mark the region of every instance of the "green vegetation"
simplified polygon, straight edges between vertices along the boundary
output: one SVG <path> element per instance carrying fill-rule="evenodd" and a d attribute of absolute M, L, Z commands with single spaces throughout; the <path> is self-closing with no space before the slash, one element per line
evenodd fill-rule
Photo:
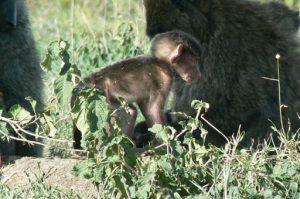
<path fill-rule="evenodd" d="M 204 145 L 207 132 L 202 126 L 200 118 L 205 111 L 209 111 L 208 104 L 195 100 L 191 106 L 195 109 L 196 117 L 192 117 L 182 114 L 188 119 L 181 124 L 186 134 L 183 141 L 178 140 L 177 132 L 170 127 L 156 125 L 151 129 L 162 142 L 164 146 L 157 148 L 150 146 L 147 154 L 137 155 L 131 147 L 131 140 L 124 136 L 117 125 L 113 126 L 114 136 L 109 136 L 102 130 L 105 124 L 108 112 L 104 97 L 99 96 L 99 91 L 95 89 L 85 89 L 79 93 L 79 97 L 72 110 L 69 104 L 70 97 L 73 87 L 79 79 L 89 72 L 113 62 L 129 57 L 148 52 L 148 40 L 143 32 L 145 28 L 142 1 L 138 0 L 119 1 L 115 0 L 104 0 L 98 1 L 86 0 L 82 1 L 68 0 L 36 1 L 28 0 L 33 30 L 40 51 L 47 84 L 47 110 L 37 115 L 41 121 L 38 131 L 43 135 L 47 135 L 59 139 L 71 140 L 72 134 L 72 121 L 76 122 L 85 135 L 83 145 L 87 153 L 88 160 L 74 167 L 74 174 L 86 177 L 101 186 L 100 198 L 300 198 L 300 141 L 299 132 L 290 136 L 291 132 L 285 132 L 274 127 L 274 136 L 279 137 L 282 143 L 279 147 L 275 147 L 271 138 L 257 147 L 242 150 L 238 149 L 239 143 L 243 136 L 243 132 L 238 133 L 237 137 L 228 138 L 228 143 L 222 148 Z M 31 189 L 23 192 L 9 190 L 4 186 L 0 184 L 0 198 L 74 198 L 73 193 L 65 193 L 43 186 L 43 177 L 38 177 L 40 181 L 32 184 Z M 46 155 L 53 156 L 58 155 L 62 157 L 69 155 L 71 147 L 70 143 L 47 140 Z M 17 106 L 11 112 L 12 117 L 23 122 L 24 117 L 28 118 L 28 112 Z M 190 132 L 195 129 L 200 129 L 202 140 L 198 141 L 194 140 Z M 286 1 L 290 5 L 299 6 L 300 1 Z M 0 123 L 0 129 L 6 130 L 5 123 Z"/>
<path fill-rule="evenodd" d="M 280 0 L 289 6 L 295 8 L 296 9 L 300 9 L 300 1 L 298 0 Z"/>

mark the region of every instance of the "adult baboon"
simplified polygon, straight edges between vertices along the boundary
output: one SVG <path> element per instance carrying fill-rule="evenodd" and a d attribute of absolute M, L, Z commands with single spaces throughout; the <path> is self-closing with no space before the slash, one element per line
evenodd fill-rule
<path fill-rule="evenodd" d="M 263 138 L 272 131 L 270 127 L 273 123 L 280 128 L 277 82 L 270 79 L 277 79 L 277 69 L 275 56 L 278 52 L 281 56 L 280 63 L 281 101 L 289 107 L 283 109 L 283 114 L 285 130 L 290 120 L 293 131 L 300 126 L 297 114 L 300 110 L 300 67 L 299 44 L 296 40 L 296 34 L 286 34 L 279 30 L 272 18 L 266 14 L 266 10 L 262 3 L 243 0 L 183 0 L 179 1 L 173 0 L 143 0 L 146 11 L 147 35 L 151 38 L 158 33 L 176 29 L 184 30 L 196 37 L 202 46 L 200 69 L 203 75 L 198 83 L 189 87 L 181 80 L 177 80 L 174 84 L 175 98 L 172 109 L 176 111 L 182 111 L 192 115 L 195 111 L 190 108 L 191 100 L 196 99 L 201 99 L 209 103 L 211 107 L 205 117 L 220 130 L 228 136 L 238 131 L 241 124 L 241 130 L 245 130 L 246 134 L 243 145 L 251 144 L 251 137 L 256 139 Z M 208 141 L 218 145 L 224 143 L 224 139 L 212 129 L 209 129 Z"/>
<path fill-rule="evenodd" d="M 34 113 L 29 102 L 24 99 L 28 96 L 30 96 L 37 100 L 37 104 L 36 111 L 41 111 L 43 107 L 42 90 L 43 92 L 42 72 L 40 67 L 34 40 L 32 35 L 25 5 L 24 0 L 5 0 L 0 2 L 0 86 L 0 90 L 3 94 L 3 99 L 6 109 L 8 109 L 15 104 L 19 104 L 24 107 L 33 114 Z M 42 151 L 41 147 L 37 146 L 30 146 L 24 143 L 12 141 L 8 142 L 2 140 L 0 143 L 0 154 L 4 156 L 16 155 L 21 156 L 37 156 L 41 155 Z M 35 138 L 29 137 L 27 139 L 33 139 Z"/>
<path fill-rule="evenodd" d="M 291 9 L 287 6 L 281 3 L 277 2 L 268 2 L 270 3 L 263 4 L 261 5 L 265 8 L 267 16 L 270 18 L 270 22 L 275 24 L 277 30 L 281 31 L 284 33 L 290 34 L 297 33 L 299 29 L 300 22 L 299 15 L 299 11 L 296 11 Z"/>

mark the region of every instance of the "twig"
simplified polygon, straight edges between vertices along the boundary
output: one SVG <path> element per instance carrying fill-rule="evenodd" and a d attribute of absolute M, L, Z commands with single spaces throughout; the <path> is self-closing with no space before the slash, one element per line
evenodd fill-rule
<path fill-rule="evenodd" d="M 265 77 L 261 77 L 262 79 L 271 80 L 269 81 L 274 81 L 278 82 L 278 79 L 271 78 Z"/>
<path fill-rule="evenodd" d="M 4 135 L 4 136 L 14 140 L 19 141 L 25 142 L 32 145 L 37 144 L 37 145 L 46 146 L 45 144 L 35 141 L 29 140 L 25 138 L 19 138 L 14 136 L 8 135 L 4 132 L 0 130 L 0 134 Z"/>
<path fill-rule="evenodd" d="M 285 132 L 283 123 L 282 112 L 282 108 L 281 93 L 281 89 L 280 74 L 280 62 L 279 64 L 280 55 L 278 54 L 276 55 L 277 63 L 277 71 L 278 87 L 278 96 L 279 110 L 279 114 L 280 118 L 281 128 L 283 132 L 284 134 Z"/>
<path fill-rule="evenodd" d="M 164 143 L 163 144 L 156 146 L 155 149 L 158 149 L 167 145 Z"/>
<path fill-rule="evenodd" d="M 187 129 L 184 129 L 174 138 L 178 139 L 178 136 L 179 138 L 182 134 L 186 133 Z"/>
<path fill-rule="evenodd" d="M 0 121 L 3 121 L 10 125 L 11 128 L 21 137 L 25 140 L 28 140 L 18 132 L 20 131 L 28 135 L 38 138 L 40 138 L 52 141 L 67 143 L 73 143 L 73 141 L 64 140 L 51 138 L 49 137 L 39 135 L 31 132 L 21 127 L 21 125 L 17 124 L 20 122 L 18 121 L 13 120 L 0 116 Z"/>
<path fill-rule="evenodd" d="M 201 119 L 211 127 L 225 138 L 228 143 L 230 143 L 229 139 L 224 135 L 226 134 L 224 134 L 212 124 L 207 120 L 205 119 L 203 115 L 201 115 Z"/>

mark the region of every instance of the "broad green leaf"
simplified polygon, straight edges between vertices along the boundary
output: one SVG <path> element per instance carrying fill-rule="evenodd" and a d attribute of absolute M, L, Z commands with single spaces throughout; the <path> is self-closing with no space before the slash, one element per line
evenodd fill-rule
<path fill-rule="evenodd" d="M 9 135 L 9 132 L 7 128 L 7 123 L 5 122 L 0 121 L 0 132 L 1 130 L 0 136 L 0 140 L 7 140 Z"/>
<path fill-rule="evenodd" d="M 147 129 L 151 132 L 155 134 L 156 138 L 160 139 L 158 140 L 163 140 L 164 142 L 168 142 L 168 132 L 167 127 L 166 129 L 163 125 L 159 124 L 154 124 L 151 128 Z"/>
<path fill-rule="evenodd" d="M 199 110 L 200 108 L 200 111 L 203 107 L 205 109 L 205 113 L 209 108 L 209 104 L 205 102 L 197 100 L 193 100 L 191 104 L 191 107 L 195 109 L 195 110 Z"/>
<path fill-rule="evenodd" d="M 52 62 L 52 58 L 50 54 L 48 53 L 47 53 L 45 58 L 44 59 L 41 63 L 41 68 L 45 71 L 50 71 L 52 70 L 51 66 Z"/>
<path fill-rule="evenodd" d="M 65 75 L 57 78 L 54 83 L 54 91 L 57 97 L 59 103 L 62 108 L 63 106 L 66 110 L 69 106 L 70 108 L 70 98 L 73 88 L 73 84 L 70 80 L 67 75 Z"/>
<path fill-rule="evenodd" d="M 36 113 L 35 109 L 36 110 L 37 101 L 31 97 L 30 96 L 25 98 L 29 103 L 30 103 L 32 108 L 33 108 L 35 115 Z"/>
<path fill-rule="evenodd" d="M 270 189 L 268 189 L 263 192 L 264 199 L 273 199 L 273 191 Z"/>
<path fill-rule="evenodd" d="M 57 129 L 54 125 L 52 117 L 48 114 L 50 113 L 45 112 L 47 113 L 43 113 L 42 115 L 42 119 L 43 118 L 45 122 L 48 126 L 50 130 L 49 135 L 51 137 L 55 137 L 57 132 Z"/>
<path fill-rule="evenodd" d="M 168 159 L 163 159 L 158 162 L 158 163 L 162 168 L 163 169 L 168 173 L 172 173 L 173 171 L 172 165 L 170 163 Z"/>
<path fill-rule="evenodd" d="M 297 193 L 299 186 L 297 182 L 292 182 L 290 185 L 290 189 L 293 193 Z"/>
<path fill-rule="evenodd" d="M 130 146 L 129 146 L 124 148 L 125 154 L 124 158 L 127 165 L 131 166 L 129 167 L 133 167 L 135 166 L 137 162 L 136 157 L 137 159 L 136 154 L 132 147 Z"/>
<path fill-rule="evenodd" d="M 183 199 L 179 196 L 181 195 L 177 192 L 174 193 L 174 198 L 177 199 Z"/>
<path fill-rule="evenodd" d="M 98 92 L 94 92 L 94 95 L 90 96 L 88 100 L 89 101 L 88 105 L 87 120 L 89 123 L 90 131 L 94 132 L 100 130 L 105 126 L 105 122 L 107 121 L 108 111 L 107 102 L 106 104 L 105 99 L 104 97 L 100 97 L 100 93 Z"/>
<path fill-rule="evenodd" d="M 50 43 L 47 49 L 46 57 L 45 58 L 41 63 L 41 67 L 44 71 L 48 71 L 47 72 L 52 70 L 52 68 L 53 62 L 57 60 L 58 58 L 59 50 L 58 45 L 58 41 L 54 41 Z"/>
<path fill-rule="evenodd" d="M 26 110 L 26 109 L 19 105 L 13 105 L 9 110 L 9 115 L 13 117 L 14 120 L 17 120 L 22 122 L 22 124 L 25 124 L 31 121 L 32 119 L 32 117 L 29 111 Z"/>

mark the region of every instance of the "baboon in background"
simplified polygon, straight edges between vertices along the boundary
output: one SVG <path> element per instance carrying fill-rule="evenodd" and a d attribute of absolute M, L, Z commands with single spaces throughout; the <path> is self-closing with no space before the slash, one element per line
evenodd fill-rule
<path fill-rule="evenodd" d="M 277 31 L 280 30 L 286 34 L 296 33 L 299 29 L 300 21 L 299 15 L 299 11 L 292 10 L 287 6 L 281 3 L 277 2 L 258 3 L 253 7 L 260 10 L 256 13 L 258 17 L 263 16 L 261 17 L 266 17 L 267 21 L 276 27 Z M 177 0 L 171 0 L 174 5 L 181 11 L 188 10 L 193 11 L 191 12 L 196 13 L 201 10 L 202 14 L 207 14 L 210 9 L 211 9 L 212 3 L 208 2 L 205 2 L 205 0 L 199 0 L 195 1 L 191 0 L 183 0 L 185 1 Z M 199 21 L 206 21 L 206 19 L 191 19 L 191 25 L 197 27 L 197 24 L 199 24 Z M 184 16 L 186 15 L 181 15 Z"/>
<path fill-rule="evenodd" d="M 292 131 L 300 127 L 300 123 L 297 114 L 300 110 L 300 67 L 299 44 L 295 39 L 297 34 L 286 34 L 279 30 L 275 21 L 270 21 L 271 17 L 266 14 L 266 9 L 261 3 L 243 0 L 200 0 L 196 1 L 190 0 L 143 0 L 146 11 L 146 33 L 151 38 L 158 33 L 175 29 L 179 29 L 191 34 L 197 38 L 202 47 L 200 64 L 199 65 L 202 77 L 197 83 L 187 87 L 183 81 L 177 79 L 174 84 L 175 99 L 172 106 L 173 111 L 182 111 L 191 115 L 196 114 L 190 107 L 192 99 L 200 99 L 209 103 L 211 107 L 205 115 L 210 122 L 228 136 L 238 131 L 240 124 L 242 131 L 246 132 L 242 145 L 246 146 L 250 144 L 253 137 L 256 141 L 266 137 L 271 131 L 271 121 L 280 129 L 278 101 L 278 91 L 277 82 L 262 78 L 267 77 L 273 79 L 277 79 L 277 70 L 275 56 L 278 52 L 281 56 L 280 61 L 281 101 L 289 107 L 283 109 L 284 125 L 287 129 L 288 118 L 292 125 Z M 207 127 L 209 131 L 207 141 L 217 145 L 223 144 L 225 140 L 211 128 Z"/>
<path fill-rule="evenodd" d="M 0 90 L 3 94 L 3 99 L 7 111 L 13 104 L 19 104 L 24 107 L 33 114 L 34 113 L 29 102 L 24 99 L 28 96 L 33 97 L 37 102 L 36 112 L 43 110 L 43 89 L 42 72 L 40 67 L 40 63 L 32 34 L 30 29 L 30 25 L 24 1 L 22 0 L 4 0 L 0 2 L 0 82 Z M 13 155 L 22 156 L 40 156 L 42 153 L 42 148 L 39 146 L 30 146 L 27 144 L 11 140 L 10 142 L 0 141 L 0 154 L 3 156 L 9 156 Z M 32 137 L 26 137 L 29 139 L 35 139 Z"/>
<path fill-rule="evenodd" d="M 130 138 L 134 139 L 133 133 L 134 127 L 136 121 L 137 111 L 133 103 L 137 104 L 146 120 L 147 125 L 151 127 L 154 124 L 166 124 L 166 119 L 163 110 L 165 102 L 176 74 L 186 82 L 191 83 L 200 79 L 200 73 L 198 65 L 198 52 L 201 52 L 199 43 L 193 37 L 182 31 L 172 31 L 159 34 L 151 41 L 151 56 L 139 56 L 131 58 L 115 63 L 89 75 L 77 85 L 71 99 L 71 107 L 74 103 L 76 98 L 76 93 L 85 86 L 98 88 L 102 91 L 110 107 L 114 110 L 121 106 L 119 98 L 123 98 L 129 105 L 129 116 L 123 111 L 118 111 L 118 115 L 123 119 L 122 129 Z M 80 145 L 81 134 L 74 124 L 74 148 L 81 148 Z M 154 144 L 158 143 L 155 139 Z"/>
<path fill-rule="evenodd" d="M 300 22 L 299 15 L 299 11 L 296 11 L 291 9 L 287 6 L 281 3 L 277 2 L 268 2 L 270 3 L 262 4 L 262 6 L 266 9 L 266 13 L 269 18 L 270 18 L 270 22 L 275 24 L 277 30 L 280 30 L 285 33 L 297 33 L 299 29 Z"/>

